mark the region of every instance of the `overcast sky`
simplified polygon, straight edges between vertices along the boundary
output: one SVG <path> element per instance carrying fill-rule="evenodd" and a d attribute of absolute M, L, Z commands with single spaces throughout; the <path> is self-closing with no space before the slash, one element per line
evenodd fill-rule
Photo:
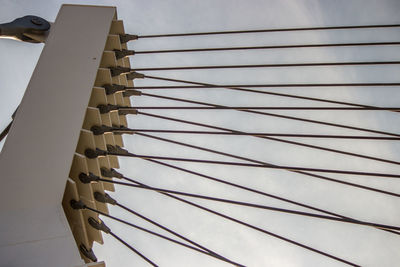
<path fill-rule="evenodd" d="M 126 33 L 147 34 L 296 27 L 344 25 L 387 24 L 399 23 L 400 1 L 282 1 L 172 0 L 122 1 L 69 1 L 68 3 L 112 5 L 117 7 L 118 17 L 124 21 Z M 121 203 L 159 222 L 229 258 L 247 266 L 342 266 L 343 264 L 315 253 L 203 212 L 155 193 L 118 186 L 112 196 Z M 358 219 L 400 226 L 399 202 L 397 198 L 315 179 L 291 172 L 256 168 L 207 166 L 193 163 L 171 163 L 216 177 Z M 301 217 L 273 212 L 189 199 L 231 216 L 363 266 L 396 266 L 400 260 L 400 237 L 374 228 Z M 399 46 L 357 47 L 270 50 L 151 55 L 137 55 L 130 60 L 133 67 L 248 64 L 304 62 L 365 61 L 381 61 L 400 60 Z M 342 155 L 251 137 L 176 135 L 158 135 L 160 136 L 279 165 L 393 173 L 398 173 L 400 169 L 396 165 Z M 399 82 L 399 66 L 382 66 L 296 68 L 146 72 L 150 75 L 218 84 L 305 83 L 386 82 Z M 400 41 L 400 28 L 335 31 L 270 33 L 207 37 L 143 39 L 129 43 L 131 49 L 140 50 L 284 44 Z M 207 195 L 311 212 L 302 208 L 226 186 L 138 159 L 120 159 L 122 173 L 149 185 Z M 153 113 L 244 131 L 357 135 L 371 135 L 366 133 L 233 111 L 147 111 Z M 22 98 L 43 46 L 2 39 L 0 43 L 1 58 L 0 73 L 0 130 L 4 129 Z M 226 264 L 105 219 L 108 226 L 137 249 L 161 266 L 228 266 Z M 328 104 L 219 89 L 152 91 L 152 93 L 232 106 L 327 106 Z M 329 88 L 313 88 L 261 89 L 370 105 L 400 107 L 400 94 L 397 87 Z M 400 117 L 395 112 L 375 111 L 275 111 L 270 113 L 284 114 L 398 133 L 400 132 Z M 141 154 L 233 161 L 237 160 L 133 135 L 123 137 L 127 150 Z M 318 140 L 286 138 L 295 141 L 400 161 L 400 145 L 393 141 Z M 53 22 L 63 1 L 42 1 L 0 0 L 0 22 L 7 22 L 32 13 Z M 105 260 L 108 267 L 127 266 L 148 266 L 143 260 L 109 236 L 104 235 L 104 246 L 95 245 L 94 250 L 99 260 Z M 129 117 L 129 126 L 133 128 L 211 130 L 138 115 Z M 394 179 L 326 174 L 326 176 L 400 193 L 400 184 Z M 166 105 L 180 106 L 185 104 L 141 96 L 131 100 L 139 106 Z M 117 208 L 110 208 L 112 214 L 162 233 L 162 231 Z M 136 85 L 173 85 L 165 82 L 146 80 L 137 81 Z"/>

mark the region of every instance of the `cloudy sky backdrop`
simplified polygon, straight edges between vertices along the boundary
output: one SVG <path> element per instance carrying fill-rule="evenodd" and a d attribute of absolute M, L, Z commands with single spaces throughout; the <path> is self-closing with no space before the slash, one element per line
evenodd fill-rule
<path fill-rule="evenodd" d="M 381 24 L 399 23 L 400 1 L 390 1 L 230 1 L 226 0 L 148 1 L 43 1 L 0 0 L 0 18 L 3 23 L 31 13 L 53 22 L 62 3 L 108 5 L 117 6 L 119 18 L 124 20 L 126 33 L 147 34 L 318 26 Z M 343 266 L 341 263 L 225 220 L 152 192 L 118 186 L 112 195 L 121 203 L 159 222 L 231 259 L 248 266 Z M 210 166 L 201 164 L 171 163 L 229 181 L 362 220 L 400 226 L 399 202 L 397 198 L 324 181 L 286 171 L 256 168 Z M 372 228 L 296 216 L 193 199 L 193 201 L 278 234 L 364 266 L 396 266 L 400 259 L 398 251 L 400 240 L 398 236 Z M 380 47 L 348 47 L 171 54 L 137 55 L 131 59 L 132 67 L 139 67 L 249 64 L 352 61 L 387 61 L 400 59 L 399 46 Z M 392 173 L 400 173 L 397 165 L 356 158 L 252 137 L 179 135 L 164 134 L 159 136 L 280 165 Z M 219 84 L 390 82 L 399 82 L 400 66 L 385 66 L 323 67 L 223 70 L 145 72 L 149 75 Z M 400 28 L 272 33 L 181 38 L 143 39 L 129 43 L 130 48 L 137 50 L 291 44 L 391 41 L 400 41 Z M 138 159 L 120 159 L 121 172 L 148 185 L 310 212 L 298 207 L 213 182 Z M 233 111 L 147 111 L 153 113 L 249 132 L 267 132 L 362 135 L 366 133 Z M 0 129 L 4 129 L 22 98 L 43 46 L 1 39 L 0 92 Z M 221 262 L 105 219 L 106 224 L 137 249 L 161 266 L 226 266 Z M 219 89 L 189 89 L 185 90 L 154 90 L 152 93 L 232 106 L 328 106 L 328 104 Z M 264 90 L 352 102 L 368 105 L 400 107 L 398 87 L 322 88 L 268 88 Z M 400 118 L 397 113 L 383 111 L 274 111 L 270 112 L 399 133 L 400 129 Z M 242 162 L 241 161 L 133 135 L 123 137 L 127 150 L 140 154 L 169 156 Z M 400 145 L 394 141 L 285 139 L 400 161 Z M 108 266 L 146 266 L 145 262 L 111 237 L 104 235 L 105 245 L 95 246 L 94 251 L 100 260 L 105 260 Z M 133 128 L 210 130 L 138 115 L 129 117 L 129 125 Z M 325 176 L 344 180 L 399 193 L 400 184 L 394 179 L 326 174 Z M 139 106 L 164 105 L 180 106 L 185 104 L 141 96 L 131 101 Z M 161 231 L 118 208 L 110 208 L 112 214 L 154 230 Z M 136 82 L 137 86 L 168 85 L 174 84 L 144 79 Z"/>

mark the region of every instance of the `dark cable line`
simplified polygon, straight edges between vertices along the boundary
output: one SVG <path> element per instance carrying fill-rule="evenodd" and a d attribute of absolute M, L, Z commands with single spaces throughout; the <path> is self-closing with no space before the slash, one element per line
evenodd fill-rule
<path fill-rule="evenodd" d="M 128 244 L 128 243 L 123 240 L 118 236 L 112 232 L 108 233 L 111 235 L 131 250 L 142 258 L 146 261 L 151 265 L 157 267 L 159 266 L 153 262 L 148 258 L 141 253 L 132 246 Z"/>
<path fill-rule="evenodd" d="M 280 45 L 258 46 L 254 46 L 232 47 L 225 47 L 205 48 L 183 49 L 154 50 L 134 51 L 128 49 L 129 55 L 143 54 L 166 53 L 177 53 L 198 52 L 221 51 L 249 50 L 253 50 L 276 49 L 301 48 L 312 48 L 329 47 L 333 47 L 366 46 L 377 46 L 396 45 L 400 45 L 400 42 L 366 42 L 362 43 L 336 43 L 314 44 L 308 44 L 286 45 Z"/>
<path fill-rule="evenodd" d="M 341 101 L 337 101 L 318 98 L 312 97 L 308 97 L 290 94 L 287 94 L 272 92 L 258 90 L 242 88 L 234 87 L 227 87 L 223 89 L 226 89 L 254 93 L 271 95 L 290 98 L 301 99 L 312 101 L 328 103 L 346 105 L 360 107 L 375 107 L 373 106 L 360 104 Z M 145 78 L 175 82 L 182 83 L 199 85 L 206 86 L 213 85 L 215 84 L 211 84 L 191 81 L 185 80 L 173 79 L 169 78 L 152 76 L 148 75 L 144 75 Z M 153 95 L 144 93 L 141 94 L 144 95 L 157 97 L 157 95 Z"/>
<path fill-rule="evenodd" d="M 379 173 L 371 172 L 363 172 L 331 169 L 311 168 L 299 167 L 291 166 L 263 165 L 257 164 L 243 163 L 223 161 L 219 161 L 198 159 L 159 156 L 145 155 L 131 153 L 125 154 L 126 153 L 121 153 L 107 152 L 107 155 L 112 155 L 126 157 L 156 159 L 175 161 L 187 162 L 209 164 L 224 165 L 233 166 L 248 167 L 263 168 L 278 169 L 298 171 L 308 171 L 315 172 L 332 173 L 353 175 L 364 176 L 369 176 L 387 178 L 400 178 L 400 174 Z"/>
<path fill-rule="evenodd" d="M 210 179 L 216 179 L 212 177 L 203 175 L 199 173 L 193 172 L 189 170 L 185 169 L 166 163 L 148 159 L 146 160 L 156 163 L 161 164 L 168 167 L 173 168 L 196 175 L 203 178 Z M 282 96 L 298 98 L 304 98 L 308 100 L 326 102 L 332 102 L 336 104 L 340 104 L 370 107 L 366 105 L 361 105 L 352 103 L 333 101 L 323 99 L 311 98 L 289 95 L 284 95 L 278 94 Z M 357 187 L 375 191 L 399 197 L 399 195 L 395 193 L 383 191 L 378 189 L 370 188 L 359 185 L 346 182 L 343 183 L 352 185 Z M 234 184 L 218 179 L 216 181 L 234 186 L 241 188 L 245 190 L 254 191 L 253 189 L 249 188 L 243 188 L 242 186 Z M 146 77 L 149 78 L 165 80 L 177 82 L 188 82 L 186 81 L 179 80 L 150 76 Z M 326 177 L 309 173 L 302 172 L 298 172 L 309 176 L 316 177 L 324 179 L 332 179 Z M 162 96 L 155 95 L 147 94 L 148 96 L 165 98 Z M 256 191 L 255 193 L 260 194 L 265 196 L 265 192 Z M 175 100 L 182 100 L 174 98 L 166 97 L 166 99 Z M 279 199 L 279 197 L 271 195 L 267 195 L 270 197 L 276 197 Z M 279 200 L 286 201 L 291 201 L 286 199 L 281 199 Z M 230 88 L 233 89 L 242 89 L 240 88 Z M 264 92 L 267 94 L 270 92 Z M 143 94 L 146 95 L 146 93 Z M 302 203 L 296 203 L 301 204 Z M 313 207 L 307 207 L 312 208 Z M 200 84 L 202 83 L 197 83 Z M 203 84 L 206 85 L 208 84 Z M 276 93 L 271 93 L 274 94 Z"/>
<path fill-rule="evenodd" d="M 12 120 L 7 126 L 0 134 L 0 142 L 6 137 L 9 132 L 9 130 L 10 130 L 14 120 L 19 107 L 19 104 L 18 106 L 15 110 L 11 116 Z"/>
<path fill-rule="evenodd" d="M 318 110 L 316 111 L 325 110 L 330 110 L 337 111 L 335 110 L 344 111 L 369 111 L 373 110 L 394 111 L 400 111 L 400 107 L 370 107 L 366 108 L 360 107 L 306 107 L 292 106 L 294 107 L 286 106 L 282 106 L 276 107 L 268 106 L 219 106 L 215 107 L 211 106 L 207 107 L 177 106 L 136 106 L 132 107 L 118 107 L 123 110 L 134 109 L 138 109 L 138 110 L 142 109 L 163 110 L 239 110 L 237 109 L 244 110 L 303 110 Z"/>
<path fill-rule="evenodd" d="M 305 67 L 328 66 L 345 66 L 378 65 L 396 65 L 400 64 L 400 61 L 361 61 L 357 62 L 325 62 L 303 63 L 285 63 L 263 64 L 239 65 L 219 65 L 197 66 L 185 66 L 163 67 L 155 67 L 135 68 L 131 71 L 158 71 L 181 70 L 192 70 L 215 69 L 231 69 L 254 68 L 277 68 L 286 67 L 284 68 L 293 67 Z M 237 86 L 240 87 L 247 87 L 245 86 Z"/>
<path fill-rule="evenodd" d="M 288 116 L 270 113 L 262 112 L 247 110 L 239 110 L 239 111 L 257 114 L 259 114 L 276 117 L 301 121 L 331 126 L 355 130 L 363 131 L 367 132 L 383 134 L 387 135 L 400 137 L 400 135 L 398 134 L 387 132 L 363 128 L 351 126 L 340 124 L 326 122 L 307 119 L 292 116 Z M 219 107 L 220 105 L 213 104 L 204 102 L 194 101 L 180 98 L 170 97 L 152 94 L 144 93 L 141 95 L 152 97 L 170 100 L 188 103 L 206 105 L 210 106 Z"/>
<path fill-rule="evenodd" d="M 263 229 L 235 218 L 229 216 L 215 211 L 207 208 L 203 206 L 181 198 L 170 194 L 159 192 L 162 194 L 167 195 L 172 198 L 208 212 L 218 216 L 234 222 L 255 230 L 274 237 L 303 248 L 314 252 L 319 254 L 333 259 L 347 264 L 353 266 L 360 266 L 355 264 L 322 251 L 316 249 L 311 247 L 295 241 L 284 237 L 269 231 Z M 141 183 L 139 184 L 149 187 Z"/>
<path fill-rule="evenodd" d="M 266 193 L 261 191 L 254 191 L 254 189 L 248 188 L 235 184 L 231 183 L 218 179 L 198 173 L 194 172 L 169 164 L 162 162 L 149 159 L 145 160 L 149 161 L 173 168 L 196 175 L 203 178 L 209 179 L 223 183 L 257 193 L 265 196 L 269 196 L 280 200 L 299 205 L 305 207 L 304 204 L 290 202 L 290 200 L 282 198 L 272 195 L 266 195 Z M 382 190 L 374 188 L 361 185 L 348 182 L 338 180 L 324 176 L 306 172 L 300 171 L 294 171 L 294 172 L 312 177 L 313 177 L 343 184 L 356 187 L 363 189 L 377 192 L 397 197 L 399 197 L 400 195 L 395 193 Z M 344 217 L 344 216 L 339 215 L 311 207 L 308 208 L 323 212 L 327 214 Z M 388 232 L 392 232 L 391 230 L 383 230 Z M 398 234 L 394 232 L 393 233 Z"/>
<path fill-rule="evenodd" d="M 177 130 L 172 130 L 150 129 L 142 129 L 130 128 L 122 129 L 116 128 L 111 130 L 111 132 L 118 133 L 142 133 L 146 132 L 157 133 L 165 133 L 188 134 L 213 135 L 226 135 L 249 136 L 270 136 L 287 137 L 310 138 L 323 138 L 346 139 L 350 139 L 373 140 L 400 140 L 400 137 L 388 137 L 366 136 L 339 135 L 326 135 L 304 134 L 293 134 L 277 133 L 255 132 L 250 132 L 242 133 L 232 132 L 210 131 L 199 131 Z"/>
<path fill-rule="evenodd" d="M 336 127 L 361 131 L 375 133 L 388 135 L 393 136 L 400 137 L 400 135 L 398 134 L 388 132 L 369 129 L 351 126 L 340 124 L 307 119 L 291 116 L 282 115 L 271 113 L 257 111 L 251 110 L 239 110 L 245 112 L 263 115 L 276 117 L 300 121 L 311 123 L 319 124 Z M 217 105 L 204 102 L 195 101 L 178 98 L 162 96 L 153 94 L 143 93 L 141 95 L 171 100 L 189 103 L 205 105 L 219 107 L 222 105 Z M 347 103 L 340 103 L 343 104 L 348 104 L 356 106 L 373 107 L 369 106 Z M 225 88 L 237 90 L 247 90 L 242 88 L 238 88 L 222 87 Z M 312 100 L 328 102 L 321 99 L 308 99 Z M 302 98 L 303 97 L 291 96 L 287 96 L 290 97 Z M 274 138 L 274 140 L 278 140 L 283 141 L 282 139 Z M 193 83 L 194 82 L 184 81 L 181 82 Z M 270 93 L 265 92 L 269 95 Z M 336 102 L 334 101 L 328 101 L 331 102 Z M 171 78 L 167 80 L 172 80 Z"/>
<path fill-rule="evenodd" d="M 400 82 L 392 82 L 390 83 L 379 82 L 375 83 L 309 83 L 275 84 L 230 84 L 218 85 L 196 86 L 145 86 L 127 87 L 124 88 L 128 89 L 152 90 L 167 89 L 201 89 L 216 88 L 239 87 L 262 88 L 268 88 L 272 87 L 276 88 L 291 87 L 369 87 L 367 86 L 376 87 L 389 87 L 400 86 Z"/>
<path fill-rule="evenodd" d="M 99 219 L 96 219 L 92 217 L 89 217 L 87 221 L 88 222 L 90 226 L 99 231 L 101 231 L 112 236 L 143 259 L 153 266 L 158 266 L 148 258 L 141 253 L 132 246 L 130 245 L 119 237 L 119 236 L 112 232 L 110 228 L 104 224 L 104 222 Z M 85 205 L 81 200 L 79 201 L 74 200 L 76 199 L 72 199 L 71 201 L 70 199 L 70 204 L 73 209 L 81 210 L 84 209 L 94 210 Z"/>
<path fill-rule="evenodd" d="M 356 29 L 379 28 L 387 28 L 400 27 L 400 24 L 385 24 L 383 25 L 359 25 L 337 26 L 332 26 L 310 27 L 305 27 L 283 28 L 257 29 L 255 30 L 246 30 L 224 31 L 198 32 L 184 33 L 157 34 L 149 35 L 137 35 L 138 38 L 149 38 L 172 37 L 192 36 L 211 35 L 215 35 L 234 34 L 253 33 L 278 32 L 301 31 L 325 30 L 335 30 Z"/>
<path fill-rule="evenodd" d="M 355 219 L 336 213 L 332 212 L 312 206 L 299 202 L 291 200 L 286 198 L 271 194 L 258 190 L 248 187 L 227 181 L 211 176 L 203 174 L 204 173 L 197 172 L 170 164 L 164 162 L 151 159 L 144 159 L 144 160 L 164 166 L 170 168 L 191 174 L 195 176 L 231 186 L 237 188 L 263 196 L 268 197 L 299 206 L 305 208 L 316 211 L 326 214 L 342 218 L 351 220 L 355 220 Z M 124 176 L 123 178 L 131 182 L 146 186 L 139 182 Z M 382 229 L 383 231 L 390 232 L 395 234 L 399 234 L 398 232 L 390 230 Z M 311 173 L 307 175 L 314 176 Z"/>
<path fill-rule="evenodd" d="M 207 147 L 202 147 L 189 144 L 169 139 L 151 135 L 141 133 L 137 133 L 138 135 L 157 140 L 175 144 L 200 150 L 220 155 L 227 156 L 233 158 L 250 162 L 264 165 L 277 166 L 263 161 L 255 160 L 250 158 L 238 156 L 233 154 L 223 152 L 206 148 Z M 400 197 L 400 194 L 395 193 L 371 187 L 364 186 L 359 184 L 352 183 L 339 180 L 322 176 L 318 176 L 311 175 L 312 177 L 320 179 L 338 183 L 356 187 L 363 189 L 377 192 L 393 196 Z M 308 175 L 310 174 L 306 172 L 302 172 L 294 171 L 294 172 L 302 174 Z"/>
<path fill-rule="evenodd" d="M 0 142 L 6 137 L 10 129 L 13 122 L 12 120 L 5 129 L 1 132 L 0 137 Z"/>
<path fill-rule="evenodd" d="M 167 227 L 166 227 L 143 215 L 119 203 L 114 204 L 130 213 L 135 215 L 152 224 L 162 229 L 175 236 L 180 238 L 193 245 L 205 251 L 210 254 L 215 255 L 216 257 L 235 265 L 236 263 L 230 261 L 226 258 L 211 250 L 183 236 Z"/>
<path fill-rule="evenodd" d="M 163 189 L 165 188 L 147 187 L 145 186 L 111 180 L 104 179 L 100 178 L 99 181 L 116 184 L 137 188 L 154 191 L 184 196 L 203 199 L 219 202 L 227 203 L 236 205 L 255 208 L 276 211 L 285 213 L 311 217 L 336 221 L 339 222 L 349 223 L 386 229 L 396 230 L 400 230 L 400 227 L 389 225 L 375 223 L 356 220 L 340 218 L 310 213 L 293 210 L 285 209 L 274 207 L 251 203 L 220 198 L 196 194 L 173 190 Z"/>
<path fill-rule="evenodd" d="M 400 163 L 396 161 L 389 160 L 381 158 L 374 157 L 361 154 L 348 152 L 340 150 L 334 149 L 313 145 L 282 139 L 272 137 L 264 136 L 254 136 L 256 137 L 290 144 L 302 146 L 309 148 L 315 149 L 332 152 L 361 158 L 377 161 L 398 165 L 400 165 Z M 153 114 L 149 113 L 141 112 L 136 113 L 139 114 L 158 118 L 184 123 L 199 126 L 220 130 L 228 131 L 233 132 L 242 132 L 226 128 L 218 127 L 210 125 L 195 122 L 191 121 L 182 120 L 170 117 Z M 248 110 L 243 110 L 246 111 Z"/>
<path fill-rule="evenodd" d="M 305 204 L 271 194 L 244 186 L 214 177 L 197 172 L 174 165 L 159 161 L 150 159 L 144 159 L 144 160 L 161 165 L 167 167 L 187 173 L 191 174 L 195 176 L 203 178 L 223 184 L 229 185 L 233 187 L 239 188 L 246 191 L 250 192 L 267 197 L 273 198 L 287 203 L 293 204 L 298 206 L 316 211 L 334 216 L 348 219 L 353 220 L 352 218 L 343 216 L 342 215 L 325 210 L 321 209 Z M 123 175 L 123 179 L 124 179 L 133 183 L 145 186 L 145 185 L 137 181 L 127 177 Z"/>
<path fill-rule="evenodd" d="M 400 135 L 386 132 L 344 125 L 313 120 L 305 119 L 297 117 L 292 116 L 288 116 L 262 112 L 262 113 L 255 111 L 243 111 L 247 112 L 266 115 L 276 117 L 297 120 L 312 123 L 314 123 L 331 126 L 363 131 L 375 133 L 385 134 L 399 137 Z M 234 87 L 225 87 L 225 89 L 244 91 L 255 93 L 259 93 L 299 99 L 303 99 L 313 101 L 325 102 L 329 103 L 338 104 L 348 105 L 369 108 L 374 106 L 363 105 L 359 104 L 340 101 L 335 101 L 317 98 L 306 97 L 295 95 L 276 93 L 262 91 L 242 88 Z M 221 105 L 216 105 L 208 103 L 196 101 L 192 101 L 178 98 L 169 97 L 146 93 L 142 93 L 142 95 L 159 98 L 189 103 L 207 105 L 216 107 Z M 200 85 L 205 86 L 215 86 L 212 84 L 203 83 L 184 80 L 172 79 L 168 78 L 145 75 L 144 77 L 152 79 L 162 80 L 183 83 Z"/>
<path fill-rule="evenodd" d="M 215 258 L 227 262 L 231 263 L 238 266 L 244 266 L 242 265 L 237 263 L 233 263 L 225 260 L 215 254 L 209 253 L 201 249 L 186 244 L 177 240 L 168 237 L 150 230 L 144 228 L 134 224 L 105 213 L 102 212 L 98 210 L 86 206 L 86 208 L 92 211 L 107 217 L 125 224 L 142 231 L 169 241 L 175 243 L 193 250 L 201 253 Z"/>
<path fill-rule="evenodd" d="M 271 113 L 257 111 L 251 110 L 238 110 L 244 112 L 263 115 L 293 120 L 317 124 L 325 125 L 335 127 L 348 129 L 366 132 L 381 134 L 392 136 L 400 137 L 400 134 L 392 133 L 384 131 L 380 131 L 376 130 L 351 126 L 340 124 L 321 121 L 301 118 L 299 117 L 289 116 Z M 176 101 L 187 103 L 205 105 L 218 107 L 222 105 L 211 104 L 213 103 L 202 102 L 190 100 L 179 98 L 162 96 L 158 95 L 144 93 L 141 95 L 147 96 Z"/>
<path fill-rule="evenodd" d="M 161 156 L 145 155 L 131 153 L 117 145 L 115 146 L 107 144 L 107 150 L 103 150 L 98 148 L 95 149 L 87 148 L 84 153 L 87 158 L 93 159 L 99 157 L 110 155 L 117 156 L 122 156 L 136 158 L 162 159 L 164 160 L 177 161 L 198 163 L 209 164 L 226 165 L 246 167 L 280 169 L 292 171 L 304 171 L 333 173 L 354 175 L 367 176 L 372 176 L 388 178 L 400 178 L 400 175 L 387 173 L 364 172 L 343 170 L 329 169 L 313 168 L 297 167 L 277 165 L 253 164 L 233 162 L 221 161 L 208 160 L 200 159 L 193 159 Z"/>

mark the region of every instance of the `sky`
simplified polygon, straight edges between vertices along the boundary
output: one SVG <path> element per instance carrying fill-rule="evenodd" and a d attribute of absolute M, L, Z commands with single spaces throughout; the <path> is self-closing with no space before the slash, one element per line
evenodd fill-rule
<path fill-rule="evenodd" d="M 344 25 L 387 24 L 399 23 L 400 1 L 305 1 L 227 1 L 161 0 L 139 1 L 40 1 L 0 0 L 1 23 L 32 13 L 53 22 L 62 3 L 109 5 L 116 6 L 119 18 L 123 20 L 127 33 L 143 35 L 152 34 L 296 27 Z M 110 194 L 122 204 L 163 224 L 229 258 L 247 266 L 343 266 L 343 264 L 312 252 L 206 213 L 155 193 L 116 185 L 116 192 Z M 394 197 L 314 179 L 287 171 L 257 168 L 211 166 L 202 164 L 170 162 L 172 164 L 270 193 L 362 220 L 400 226 L 399 200 Z M 398 236 L 374 228 L 321 220 L 187 198 L 192 201 L 278 234 L 364 266 L 395 266 L 400 260 Z M 395 61 L 400 59 L 398 46 L 379 47 L 348 47 L 171 54 L 137 55 L 131 58 L 132 67 L 180 66 L 353 61 Z M 398 173 L 400 168 L 394 165 L 251 137 L 178 135 L 174 134 L 158 136 L 280 165 L 391 173 Z M 219 84 L 390 82 L 398 82 L 399 65 L 383 66 L 325 67 L 187 71 L 162 71 L 145 73 L 155 76 Z M 128 43 L 130 48 L 137 50 L 318 43 L 398 41 L 400 37 L 400 28 L 335 31 L 296 32 L 176 38 L 142 39 Z M 206 180 L 138 159 L 120 158 L 121 172 L 130 177 L 152 186 L 303 211 L 309 210 Z M 249 132 L 269 132 L 358 135 L 372 134 L 233 111 L 166 111 L 154 110 L 148 112 Z M 2 39 L 0 43 L 0 82 L 0 130 L 4 129 L 22 98 L 43 46 Z M 117 234 L 145 255 L 161 266 L 227 266 L 227 264 L 137 231 L 105 218 L 106 224 Z M 231 106 L 328 106 L 328 104 L 219 89 L 155 90 L 151 93 Z M 288 93 L 385 107 L 399 107 L 400 94 L 397 87 L 319 88 L 271 88 L 261 90 Z M 400 129 L 400 119 L 396 113 L 383 111 L 274 111 L 270 113 L 282 114 L 398 133 Z M 242 162 L 231 158 L 169 144 L 136 135 L 125 135 L 124 140 L 126 149 L 137 154 L 156 155 Z M 400 145 L 394 141 L 284 139 L 400 161 Z M 108 235 L 104 235 L 105 245 L 95 245 L 94 250 L 99 260 L 105 260 L 108 267 L 125 266 L 147 266 L 146 262 Z M 131 128 L 205 130 L 209 129 L 170 122 L 140 115 L 128 117 Z M 400 186 L 396 179 L 328 174 L 324 176 L 400 193 Z M 132 98 L 133 106 L 181 106 L 185 104 L 141 96 Z M 170 236 L 161 230 L 115 207 L 110 207 L 110 214 Z M 168 85 L 172 83 L 144 79 L 135 81 L 137 86 Z"/>

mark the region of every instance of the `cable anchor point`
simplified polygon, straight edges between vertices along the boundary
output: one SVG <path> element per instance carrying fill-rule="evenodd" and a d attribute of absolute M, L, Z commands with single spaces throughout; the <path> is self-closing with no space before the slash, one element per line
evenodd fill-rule
<path fill-rule="evenodd" d="M 123 92 L 123 96 L 125 97 L 136 96 L 141 96 L 142 94 L 142 92 L 140 91 L 129 89 L 131 90 L 126 90 Z"/>
<path fill-rule="evenodd" d="M 120 106 L 111 104 L 103 105 L 105 104 L 101 104 L 96 107 L 99 109 L 100 114 L 110 113 L 108 112 L 112 111 L 117 110 L 121 107 Z"/>
<path fill-rule="evenodd" d="M 89 172 L 88 176 L 87 174 L 82 172 L 82 173 L 79 174 L 79 179 L 82 183 L 87 184 L 92 182 L 96 182 L 101 178 L 97 176 L 90 172 Z"/>
<path fill-rule="evenodd" d="M 105 225 L 103 221 L 99 219 L 101 221 L 99 222 L 95 219 L 93 217 L 89 217 L 88 219 L 88 223 L 94 228 L 100 231 L 102 231 L 108 234 L 111 233 L 111 229 Z"/>
<path fill-rule="evenodd" d="M 120 38 L 120 42 L 123 43 L 121 44 L 126 43 L 130 41 L 139 39 L 138 38 L 138 35 L 124 34 L 120 34 L 119 36 Z"/>
<path fill-rule="evenodd" d="M 102 150 L 98 148 L 94 149 L 96 150 L 92 149 L 88 148 L 89 149 L 86 149 L 84 153 L 87 158 L 92 159 L 96 158 L 100 156 L 105 156 L 107 155 L 107 151 Z"/>
<path fill-rule="evenodd" d="M 96 126 L 92 126 L 90 129 L 93 133 L 95 135 L 101 135 L 105 133 L 112 132 L 115 127 L 105 126 L 107 125 L 100 125 L 102 126 L 94 125 Z"/>
<path fill-rule="evenodd" d="M 102 166 L 101 171 L 102 176 L 110 178 L 117 178 L 121 179 L 125 177 L 120 173 L 114 169 L 113 168 L 109 169 L 103 167 Z"/>
<path fill-rule="evenodd" d="M 128 80 L 141 79 L 145 78 L 145 75 L 144 74 L 133 71 L 131 72 L 126 74 L 126 77 Z"/>
<path fill-rule="evenodd" d="M 114 127 L 112 130 L 112 131 L 115 135 L 119 135 L 126 134 L 132 135 L 135 133 L 128 128 L 122 125 L 118 127 Z"/>
<path fill-rule="evenodd" d="M 139 112 L 135 109 L 131 107 L 119 107 L 118 112 L 119 115 L 129 115 L 127 114 L 137 115 L 138 113 Z"/>
<path fill-rule="evenodd" d="M 111 204 L 112 205 L 116 205 L 117 203 L 118 202 L 106 193 L 103 194 L 99 192 L 94 192 L 94 197 L 98 202 Z"/>
<path fill-rule="evenodd" d="M 86 205 L 80 200 L 78 201 L 74 199 L 73 199 L 71 200 L 70 201 L 70 205 L 73 209 L 78 210 L 87 208 L 86 207 Z"/>
<path fill-rule="evenodd" d="M 132 71 L 132 69 L 127 67 L 122 67 L 118 66 L 116 67 L 109 67 L 110 73 L 111 71 L 111 76 L 113 77 L 118 76 L 122 74 L 128 73 Z"/>
<path fill-rule="evenodd" d="M 92 249 L 90 247 L 88 250 L 84 244 L 81 244 L 79 247 L 80 252 L 87 258 L 91 260 L 93 262 L 97 262 L 97 258 L 94 253 Z"/>
<path fill-rule="evenodd" d="M 124 155 L 130 155 L 130 153 L 128 151 L 117 145 L 113 146 L 114 145 L 107 144 L 107 151 L 109 154 Z"/>
<path fill-rule="evenodd" d="M 125 86 L 124 85 L 112 84 L 106 84 L 102 86 L 105 88 L 106 95 L 110 95 L 115 93 L 120 92 L 125 90 Z"/>
<path fill-rule="evenodd" d="M 110 104 L 104 105 L 105 104 L 101 104 L 97 106 L 101 114 L 109 113 L 110 112 L 116 110 L 118 110 L 118 114 L 121 115 L 133 114 L 135 115 L 137 114 L 137 110 L 131 107 L 127 106 L 122 106 Z"/>
<path fill-rule="evenodd" d="M 115 49 L 113 50 L 114 52 L 117 60 L 118 60 L 130 55 L 135 55 L 135 51 L 133 50 L 122 49 L 122 50 Z"/>

